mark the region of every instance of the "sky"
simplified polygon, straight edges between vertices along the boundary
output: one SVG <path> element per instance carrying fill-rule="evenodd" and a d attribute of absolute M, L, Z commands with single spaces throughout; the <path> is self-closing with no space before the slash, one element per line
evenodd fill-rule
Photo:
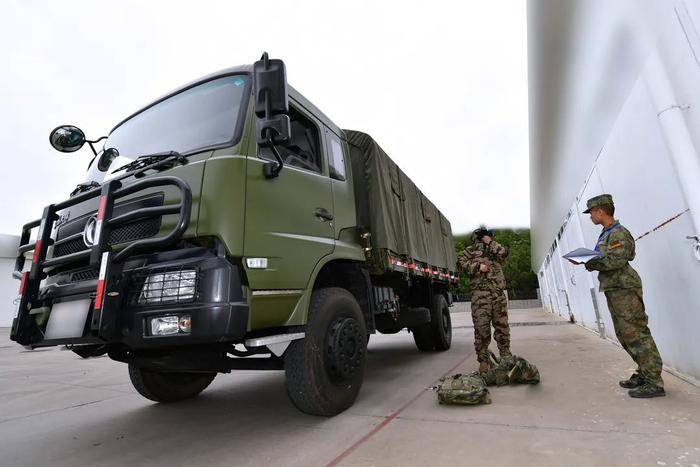
<path fill-rule="evenodd" d="M 55 152 L 48 143 L 49 132 L 58 125 L 75 124 L 92 140 L 106 134 L 116 123 L 169 90 L 222 68 L 256 61 L 264 51 L 286 62 L 288 81 L 341 127 L 368 132 L 448 218 L 455 233 L 468 232 L 480 224 L 498 227 L 525 227 L 529 225 L 526 0 L 468 1 L 282 1 L 250 2 L 228 1 L 122 1 L 116 2 L 4 0 L 0 40 L 4 51 L 0 76 L 0 125 L 5 135 L 0 176 L 0 233 L 18 234 L 23 223 L 40 217 L 44 206 L 64 199 L 83 178 L 92 154 L 87 146 L 74 154 Z"/>

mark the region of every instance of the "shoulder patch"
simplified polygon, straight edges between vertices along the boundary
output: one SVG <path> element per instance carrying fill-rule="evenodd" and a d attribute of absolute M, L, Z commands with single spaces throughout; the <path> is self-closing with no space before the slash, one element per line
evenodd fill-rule
<path fill-rule="evenodd" d="M 609 246 L 609 249 L 613 249 L 618 248 L 623 246 L 622 242 L 618 240 L 614 240 L 616 241 L 611 242 Z"/>

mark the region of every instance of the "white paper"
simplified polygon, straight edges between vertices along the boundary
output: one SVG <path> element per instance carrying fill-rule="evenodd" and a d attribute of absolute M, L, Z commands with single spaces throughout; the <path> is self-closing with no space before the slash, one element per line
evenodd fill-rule
<path fill-rule="evenodd" d="M 592 259 L 601 257 L 601 254 L 599 252 L 585 248 L 578 248 L 562 256 L 566 259 L 575 264 L 584 264 Z"/>

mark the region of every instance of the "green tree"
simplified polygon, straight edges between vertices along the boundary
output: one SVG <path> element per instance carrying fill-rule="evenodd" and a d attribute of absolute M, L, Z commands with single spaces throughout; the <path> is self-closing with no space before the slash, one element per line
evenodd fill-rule
<path fill-rule="evenodd" d="M 537 298 L 538 281 L 536 275 L 531 268 L 531 246 L 529 229 L 494 229 L 494 240 L 508 247 L 510 253 L 503 267 L 508 289 L 510 299 L 522 299 Z M 455 235 L 455 249 L 458 255 L 472 242 L 471 234 Z M 469 295 L 469 278 L 463 273 L 459 285 L 456 291 L 459 295 Z"/>

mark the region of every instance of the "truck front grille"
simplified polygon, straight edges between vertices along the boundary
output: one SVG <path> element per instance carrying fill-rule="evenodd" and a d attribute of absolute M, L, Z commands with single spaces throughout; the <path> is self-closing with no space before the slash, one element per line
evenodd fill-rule
<path fill-rule="evenodd" d="M 133 241 L 154 236 L 159 232 L 161 223 L 161 217 L 156 218 L 151 218 L 117 227 L 110 233 L 109 240 L 109 244 L 111 245 Z M 77 239 L 58 245 L 54 248 L 53 257 L 58 257 L 77 252 L 82 251 L 88 248 L 81 237 Z"/>
<path fill-rule="evenodd" d="M 70 278 L 70 282 L 80 282 L 90 280 L 96 280 L 99 275 L 99 269 L 85 269 L 71 273 Z"/>
<path fill-rule="evenodd" d="M 63 256 L 81 251 L 87 248 L 81 237 L 80 238 L 56 246 L 53 250 L 53 256 L 56 257 Z"/>
<path fill-rule="evenodd" d="M 59 227 L 56 239 L 57 243 L 54 247 L 52 258 L 60 257 L 88 249 L 80 235 L 85 227 L 90 217 L 96 215 L 94 212 L 71 221 Z M 157 235 L 161 227 L 161 217 L 151 217 L 145 219 L 117 226 L 110 233 L 108 241 L 109 245 L 131 242 Z M 117 204 L 114 208 L 114 217 L 134 210 L 163 205 L 163 194 L 159 193 L 139 199 Z M 76 236 L 72 240 L 66 241 L 61 240 Z"/>

